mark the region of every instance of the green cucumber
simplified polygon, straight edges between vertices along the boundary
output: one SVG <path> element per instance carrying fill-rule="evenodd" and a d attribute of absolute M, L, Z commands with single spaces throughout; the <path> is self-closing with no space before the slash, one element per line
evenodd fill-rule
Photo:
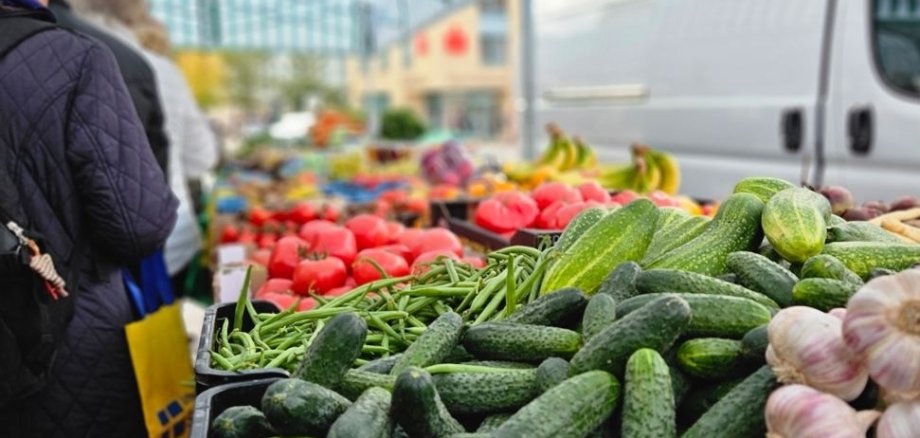
<path fill-rule="evenodd" d="M 275 434 L 264 414 L 253 406 L 235 406 L 226 409 L 214 419 L 210 428 L 212 435 L 217 438 L 268 438 Z"/>
<path fill-rule="evenodd" d="M 875 268 L 870 271 L 869 279 L 897 274 L 898 273 L 890 269 L 880 268 Z"/>
<path fill-rule="evenodd" d="M 607 275 L 598 290 L 598 294 L 603 294 L 610 295 L 616 302 L 629 298 L 638 294 L 635 284 L 635 279 L 642 270 L 639 264 L 635 262 L 629 261 L 620 264 Z"/>
<path fill-rule="evenodd" d="M 766 296 L 782 307 L 790 306 L 792 289 L 798 279 L 794 274 L 784 267 L 757 253 L 742 251 L 729 254 L 725 261 L 728 268 L 738 276 L 740 285 Z"/>
<path fill-rule="evenodd" d="M 498 413 L 487 416 L 480 424 L 476 430 L 476 433 L 481 433 L 492 432 L 503 424 L 507 419 L 511 417 L 511 413 Z"/>
<path fill-rule="evenodd" d="M 851 296 L 857 292 L 861 286 L 848 282 L 839 280 L 822 278 L 806 278 L 797 283 L 793 291 L 793 303 L 796 305 L 808 306 L 826 312 L 834 308 L 841 307 L 846 307 L 847 303 Z"/>
<path fill-rule="evenodd" d="M 821 253 L 824 247 L 827 233 L 827 221 L 831 213 L 831 207 L 829 201 L 822 195 L 805 188 L 792 188 L 780 192 L 773 196 L 765 206 L 763 211 L 762 224 L 764 233 L 771 244 L 785 259 L 791 262 L 803 262 L 812 256 Z"/>
<path fill-rule="evenodd" d="M 397 361 L 398 361 L 402 354 L 400 353 L 372 360 L 357 368 L 357 370 L 371 372 L 381 374 L 388 374 Z"/>
<path fill-rule="evenodd" d="M 492 432 L 492 438 L 582 438 L 606 420 L 615 410 L 620 393 L 620 385 L 615 377 L 603 371 L 590 371 L 570 378 L 544 393 L 519 410 Z"/>
<path fill-rule="evenodd" d="M 740 364 L 741 356 L 741 342 L 737 340 L 717 338 L 699 338 L 686 341 L 678 348 L 677 359 L 681 369 L 694 377 L 702 379 L 721 379 L 735 375 L 742 368 Z"/>
<path fill-rule="evenodd" d="M 678 207 L 659 207 L 659 216 L 658 221 L 656 224 L 656 230 L 661 230 L 680 223 L 685 220 L 691 218 L 690 214 L 685 209 Z"/>
<path fill-rule="evenodd" d="M 315 435 L 324 436 L 333 422 L 351 406 L 351 402 L 337 393 L 324 387 L 314 383 L 295 378 L 277 380 L 267 388 L 261 400 L 261 409 L 270 423 L 278 434 L 298 436 L 303 435 Z"/>
<path fill-rule="evenodd" d="M 337 315 L 328 321 L 309 346 L 299 367 L 292 376 L 309 382 L 313 382 L 328 388 L 335 388 L 360 355 L 367 336 L 367 323 L 355 313 L 349 312 Z"/>
<path fill-rule="evenodd" d="M 537 382 L 540 392 L 545 392 L 568 378 L 570 366 L 568 362 L 560 358 L 553 357 L 545 360 L 537 367 L 536 372 Z"/>
<path fill-rule="evenodd" d="M 765 363 L 765 356 L 766 350 L 769 345 L 769 341 L 767 331 L 768 323 L 749 330 L 742 338 L 741 343 L 741 353 L 743 358 L 749 363 L 761 365 Z"/>
<path fill-rule="evenodd" d="M 693 294 L 647 294 L 632 298 L 623 302 L 618 305 L 618 311 L 623 315 L 627 315 L 648 305 L 656 300 L 666 296 L 677 296 L 684 300 L 691 308 L 693 317 L 685 330 L 685 335 L 692 337 L 717 337 L 739 339 L 750 330 L 760 325 L 768 323 L 772 316 L 771 310 L 753 301 L 743 298 L 715 295 Z"/>
<path fill-rule="evenodd" d="M 790 182 L 779 178 L 769 177 L 748 177 L 738 182 L 734 188 L 733 193 L 748 193 L 757 196 L 763 203 L 767 203 L 775 194 L 788 189 L 797 187 Z"/>
<path fill-rule="evenodd" d="M 621 430 L 621 436 L 629 438 L 647 437 L 651 438 L 676 436 L 676 419 L 674 395 L 671 389 L 671 382 L 668 365 L 657 351 L 643 348 L 632 354 L 627 363 L 624 384 L 625 385 Z"/>
<path fill-rule="evenodd" d="M 871 271 L 877 268 L 889 269 L 898 272 L 907 269 L 920 262 L 920 245 L 914 244 L 906 244 L 871 242 L 838 242 L 825 245 L 824 253 L 836 257 L 849 269 L 864 279 L 869 278 Z"/>
<path fill-rule="evenodd" d="M 389 414 L 391 404 L 391 393 L 383 388 L 373 387 L 368 389 L 362 394 L 357 399 L 331 426 L 327 438 L 385 438 L 390 437 L 392 426 Z"/>
<path fill-rule="evenodd" d="M 604 294 L 597 294 L 591 298 L 586 307 L 583 314 L 582 325 L 582 334 L 585 339 L 589 339 L 601 331 L 602 329 L 616 321 L 616 302 L 610 295 Z"/>
<path fill-rule="evenodd" d="M 689 217 L 677 223 L 673 223 L 669 226 L 664 228 L 658 228 L 653 236 L 648 248 L 641 261 L 641 265 L 648 265 L 652 263 L 660 257 L 672 250 L 677 248 L 689 242 L 701 234 L 710 226 L 711 222 L 710 218 L 703 216 L 697 216 L 693 217 Z"/>
<path fill-rule="evenodd" d="M 838 259 L 828 254 L 820 254 L 810 258 L 801 266 L 801 274 L 802 278 L 823 278 L 839 280 L 851 283 L 857 285 L 862 285 L 863 281 L 858 275 L 851 271 Z"/>
<path fill-rule="evenodd" d="M 681 335 L 691 321 L 691 311 L 687 302 L 677 296 L 666 296 L 652 302 L 613 323 L 589 340 L 571 359 L 570 375 L 575 375 L 591 370 L 603 370 L 611 372 L 615 375 L 622 376 L 629 356 L 638 348 L 650 348 L 660 352 L 666 351 Z"/>
<path fill-rule="evenodd" d="M 505 321 L 514 323 L 553 326 L 566 326 L 579 318 L 587 303 L 587 299 L 581 291 L 575 288 L 565 288 L 538 298 L 514 311 Z"/>
<path fill-rule="evenodd" d="M 468 372 L 462 371 L 433 374 L 432 378 L 443 403 L 452 415 L 484 414 L 507 411 L 513 412 L 529 402 L 539 394 L 536 369 L 494 369 L 490 372 Z"/>
<path fill-rule="evenodd" d="M 493 360 L 472 360 L 459 363 L 462 365 L 469 365 L 486 367 L 516 369 L 531 369 L 535 368 L 533 364 L 522 362 L 503 361 Z"/>
<path fill-rule="evenodd" d="M 828 226 L 831 227 L 848 223 L 848 221 L 839 216 L 835 214 L 833 214 L 829 217 L 828 222 Z"/>
<path fill-rule="evenodd" d="M 691 424 L 694 422 L 743 380 L 743 378 L 736 378 L 718 382 L 706 382 L 706 384 L 695 387 L 689 393 L 686 398 L 681 404 L 679 410 L 679 420 L 681 424 Z"/>
<path fill-rule="evenodd" d="M 624 261 L 637 261 L 642 258 L 652 237 L 658 216 L 658 209 L 652 202 L 645 199 L 638 199 L 601 219 L 596 225 L 592 227 L 563 254 L 550 269 L 541 287 L 541 293 L 546 294 L 567 287 L 576 287 L 589 295 L 593 295 L 611 270 Z"/>
<path fill-rule="evenodd" d="M 764 413 L 767 397 L 777 384 L 776 379 L 769 366 L 763 366 L 732 389 L 695 422 L 685 433 L 681 438 L 746 438 L 765 435 L 766 429 Z"/>
<path fill-rule="evenodd" d="M 707 294 L 745 298 L 756 302 L 769 308 L 776 309 L 780 308 L 777 303 L 765 295 L 738 285 L 719 280 L 715 278 L 700 274 L 669 269 L 655 269 L 643 272 L 637 277 L 636 284 L 641 293 L 662 293 L 673 292 L 697 294 Z"/>
<path fill-rule="evenodd" d="M 783 258 L 768 242 L 759 247 L 756 252 L 761 255 L 785 268 L 789 268 L 790 263 Z"/>
<path fill-rule="evenodd" d="M 411 366 L 423 367 L 442 362 L 458 344 L 464 325 L 460 315 L 453 312 L 447 312 L 440 315 L 405 351 L 390 371 L 390 375 L 400 375 Z"/>
<path fill-rule="evenodd" d="M 392 375 L 376 373 L 354 369 L 346 372 L 340 382 L 335 389 L 338 393 L 351 400 L 355 400 L 368 389 L 372 387 L 379 387 L 390 390 L 394 387 L 396 377 Z"/>
<path fill-rule="evenodd" d="M 561 253 L 566 251 L 589 229 L 599 222 L 602 218 L 608 214 L 608 210 L 598 207 L 594 207 L 583 210 L 575 218 L 570 221 L 555 244 L 555 249 Z"/>
<path fill-rule="evenodd" d="M 740 284 L 740 279 L 738 275 L 734 273 L 730 272 L 714 277 L 717 279 L 728 283 L 735 284 Z"/>
<path fill-rule="evenodd" d="M 466 431 L 462 425 L 450 415 L 442 401 L 430 375 L 424 370 L 415 367 L 411 367 L 398 376 L 393 390 L 390 415 L 395 421 L 411 437 L 424 437 L 439 438 Z"/>
<path fill-rule="evenodd" d="M 762 241 L 761 220 L 763 209 L 763 202 L 753 195 L 745 193 L 738 193 L 730 196 L 721 206 L 709 225 L 700 235 L 686 243 L 662 255 L 649 263 L 643 264 L 643 268 L 675 269 L 709 275 L 720 275 L 727 271 L 725 260 L 730 252 L 755 249 Z"/>
<path fill-rule="evenodd" d="M 476 360 L 476 357 L 469 353 L 461 344 L 456 345 L 442 362 L 445 363 L 460 363 L 469 361 Z"/>
<path fill-rule="evenodd" d="M 554 327 L 507 323 L 486 323 L 469 328 L 466 332 L 462 341 L 465 348 L 477 357 L 488 359 L 533 362 L 537 363 L 549 357 L 558 357 L 569 358 L 582 346 L 582 337 L 579 333 L 566 329 Z"/>
<path fill-rule="evenodd" d="M 886 231 L 878 225 L 869 222 L 859 221 L 855 221 L 829 226 L 827 232 L 827 243 L 840 242 L 875 242 L 904 243 L 901 239 Z"/>

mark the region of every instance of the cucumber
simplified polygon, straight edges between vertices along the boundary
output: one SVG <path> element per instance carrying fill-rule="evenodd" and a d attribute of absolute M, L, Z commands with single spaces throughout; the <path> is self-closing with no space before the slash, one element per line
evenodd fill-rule
<path fill-rule="evenodd" d="M 824 253 L 836 257 L 849 269 L 864 279 L 868 279 L 872 270 L 878 268 L 889 269 L 898 272 L 907 269 L 920 262 L 920 245 L 912 244 L 903 244 L 872 242 L 838 242 L 825 245 Z"/>
<path fill-rule="evenodd" d="M 740 181 L 735 185 L 733 193 L 748 193 L 757 196 L 763 203 L 767 203 L 775 194 L 788 189 L 797 187 L 790 182 L 779 178 L 769 177 L 748 177 Z"/>
<path fill-rule="evenodd" d="M 605 421 L 615 410 L 620 393 L 620 385 L 615 377 L 603 371 L 590 371 L 570 378 L 544 393 L 529 403 L 509 418 L 498 428 L 492 432 L 492 438 L 582 438 Z"/>
<path fill-rule="evenodd" d="M 789 268 L 790 263 L 784 259 L 782 257 L 768 242 L 758 248 L 757 253 L 776 263 L 785 268 Z"/>
<path fill-rule="evenodd" d="M 350 312 L 337 315 L 329 320 L 309 346 L 299 367 L 292 376 L 309 382 L 313 382 L 328 388 L 333 388 L 340 382 L 346 371 L 350 369 L 361 353 L 367 336 L 367 326 L 365 321 L 355 313 Z"/>
<path fill-rule="evenodd" d="M 275 434 L 264 414 L 253 406 L 235 406 L 226 409 L 214 419 L 210 427 L 212 435 L 217 438 L 268 438 Z"/>
<path fill-rule="evenodd" d="M 500 413 L 487 416 L 480 424 L 476 430 L 476 433 L 484 433 L 493 431 L 502 425 L 507 419 L 511 417 L 511 413 Z"/>
<path fill-rule="evenodd" d="M 565 288 L 538 298 L 514 311 L 505 321 L 514 323 L 551 326 L 566 326 L 575 321 L 580 317 L 587 303 L 587 299 L 581 291 L 575 288 Z"/>
<path fill-rule="evenodd" d="M 295 378 L 277 380 L 267 388 L 261 400 L 261 409 L 270 423 L 278 434 L 298 436 L 305 435 L 313 435 L 324 436 L 333 422 L 351 406 L 351 402 L 337 393 L 324 387 L 314 383 Z"/>
<path fill-rule="evenodd" d="M 533 364 L 522 362 L 503 361 L 493 360 L 473 360 L 471 361 L 460 362 L 461 365 L 468 365 L 486 367 L 516 369 L 534 369 Z"/>
<path fill-rule="evenodd" d="M 740 284 L 740 279 L 738 275 L 734 273 L 730 272 L 714 277 L 717 279 L 728 283 L 735 284 Z"/>
<path fill-rule="evenodd" d="M 776 379 L 769 366 L 763 366 L 732 389 L 699 418 L 685 433 L 681 438 L 710 438 L 714 437 L 727 438 L 746 438 L 765 435 L 766 429 L 764 413 L 767 397 L 777 384 Z"/>
<path fill-rule="evenodd" d="M 666 253 L 649 263 L 643 264 L 644 268 L 673 269 L 694 272 L 707 275 L 719 275 L 726 272 L 725 259 L 730 252 L 755 249 L 762 241 L 761 218 L 763 203 L 755 196 L 745 193 L 738 193 L 730 196 L 721 206 L 709 225 L 700 235 L 686 243 Z"/>
<path fill-rule="evenodd" d="M 566 329 L 554 327 L 507 323 L 485 323 L 469 328 L 466 332 L 462 341 L 465 348 L 477 357 L 488 359 L 533 362 L 537 363 L 549 357 L 558 357 L 569 358 L 582 346 L 582 337 L 579 333 Z"/>
<path fill-rule="evenodd" d="M 677 352 L 678 363 L 683 370 L 693 377 L 704 379 L 721 379 L 736 375 L 741 369 L 740 363 L 741 359 L 741 342 L 736 340 L 717 338 L 698 338 L 686 341 L 679 348 Z"/>
<path fill-rule="evenodd" d="M 848 282 L 839 280 L 822 278 L 806 278 L 797 283 L 793 291 L 793 303 L 796 305 L 808 306 L 826 312 L 834 308 L 841 307 L 846 307 L 847 303 L 851 296 L 857 292 L 861 286 Z"/>
<path fill-rule="evenodd" d="M 599 288 L 598 294 L 603 294 L 610 295 L 616 302 L 629 298 L 638 294 L 635 284 L 635 279 L 642 270 L 639 264 L 635 262 L 630 261 L 621 263 L 613 270 L 606 277 Z"/>
<path fill-rule="evenodd" d="M 326 438 L 388 438 L 391 433 L 392 426 L 389 414 L 391 403 L 391 393 L 383 388 L 373 387 L 366 390 L 332 425 Z"/>
<path fill-rule="evenodd" d="M 602 329 L 616 321 L 616 305 L 615 301 L 610 295 L 604 294 L 597 294 L 591 298 L 583 313 L 582 328 L 582 334 L 585 339 L 589 339 L 601 331 Z"/>
<path fill-rule="evenodd" d="M 651 438 L 676 436 L 676 419 L 674 395 L 671 389 L 671 381 L 668 366 L 658 352 L 643 348 L 632 354 L 627 363 L 624 385 L 625 386 L 621 429 L 621 436 L 628 438 L 637 437 L 646 437 Z"/>
<path fill-rule="evenodd" d="M 691 218 L 690 214 L 685 209 L 678 207 L 659 207 L 659 217 L 656 226 L 656 230 L 661 230 L 680 223 L 687 219 Z"/>
<path fill-rule="evenodd" d="M 346 372 L 339 384 L 335 389 L 338 393 L 351 400 L 355 400 L 367 390 L 372 387 L 380 387 L 388 390 L 392 390 L 396 377 L 388 374 L 382 374 L 359 370 L 360 369 L 354 369 Z"/>
<path fill-rule="evenodd" d="M 555 244 L 555 249 L 561 253 L 566 251 L 589 229 L 599 222 L 602 218 L 608 214 L 608 210 L 598 207 L 592 207 L 582 211 L 568 224 Z"/>
<path fill-rule="evenodd" d="M 870 271 L 869 279 L 874 279 L 874 278 L 897 274 L 898 273 L 890 269 L 880 268 L 875 268 Z"/>
<path fill-rule="evenodd" d="M 773 196 L 765 206 L 763 212 L 762 224 L 763 230 L 768 240 L 778 253 L 791 262 L 803 262 L 812 256 L 821 253 L 824 247 L 827 233 L 827 221 L 831 213 L 831 207 L 829 201 L 822 195 L 805 188 L 792 188 L 780 192 Z"/>
<path fill-rule="evenodd" d="M 863 281 L 858 275 L 851 271 L 838 259 L 830 255 L 824 254 L 820 254 L 810 258 L 802 265 L 801 272 L 802 278 L 823 278 L 840 280 L 857 285 L 862 285 Z"/>
<path fill-rule="evenodd" d="M 491 372 L 470 372 L 460 371 L 434 374 L 432 378 L 443 403 L 452 415 L 484 414 L 507 411 L 513 412 L 535 398 L 540 392 L 537 382 L 537 369 L 495 369 Z"/>
<path fill-rule="evenodd" d="M 828 226 L 826 243 L 841 242 L 876 242 L 903 243 L 903 241 L 897 237 L 886 231 L 878 225 L 869 222 L 859 221 L 855 221 Z"/>
<path fill-rule="evenodd" d="M 792 289 L 799 278 L 787 269 L 782 266 L 759 254 L 751 252 L 740 251 L 729 254 L 725 261 L 728 268 L 738 276 L 740 285 L 766 296 L 782 307 L 790 306 L 791 302 Z"/>
<path fill-rule="evenodd" d="M 458 344 L 456 345 L 442 362 L 445 363 L 460 363 L 469 361 L 476 360 L 476 357 L 469 353 L 463 346 Z"/>
<path fill-rule="evenodd" d="M 828 226 L 831 227 L 848 223 L 848 221 L 839 216 L 835 214 L 833 214 L 829 217 L 828 222 Z"/>
<path fill-rule="evenodd" d="M 400 353 L 372 360 L 357 368 L 357 370 L 371 372 L 381 374 L 388 374 L 397 361 L 398 361 L 402 354 Z"/>
<path fill-rule="evenodd" d="M 458 343 L 464 326 L 460 315 L 453 312 L 447 312 L 440 315 L 404 352 L 400 358 L 394 365 L 390 371 L 390 375 L 400 375 L 411 366 L 423 367 L 441 362 L 448 356 Z"/>
<path fill-rule="evenodd" d="M 617 321 L 604 329 L 592 338 L 575 354 L 570 362 L 570 376 L 593 370 L 605 370 L 622 377 L 628 357 L 638 348 L 650 348 L 660 352 L 666 351 L 681 335 L 690 322 L 691 310 L 686 301 L 676 296 L 666 296 L 653 301 Z"/>
<path fill-rule="evenodd" d="M 621 315 L 626 315 L 646 306 L 650 303 L 665 296 L 676 296 L 686 301 L 691 308 L 693 317 L 685 330 L 685 335 L 691 337 L 717 337 L 739 339 L 750 330 L 760 325 L 768 323 L 772 316 L 771 310 L 766 307 L 747 299 L 727 296 L 695 294 L 649 294 L 632 298 L 619 304 L 618 309 Z"/>
<path fill-rule="evenodd" d="M 545 360 L 537 367 L 536 372 L 537 382 L 540 392 L 545 392 L 568 378 L 570 366 L 568 362 L 560 358 L 553 357 Z"/>
<path fill-rule="evenodd" d="M 697 216 L 688 218 L 664 228 L 659 228 L 654 234 L 647 250 L 641 261 L 642 266 L 650 264 L 668 252 L 681 246 L 689 242 L 704 232 L 710 226 L 711 221 L 708 217 L 702 216 Z"/>
<path fill-rule="evenodd" d="M 438 438 L 465 432 L 463 426 L 450 415 L 443 403 L 433 382 L 431 375 L 424 370 L 415 367 L 411 367 L 398 376 L 393 390 L 390 416 L 411 437 L 427 437 Z"/>
<path fill-rule="evenodd" d="M 767 331 L 768 323 L 749 330 L 742 338 L 741 343 L 741 352 L 742 356 L 748 363 L 762 365 L 765 363 L 765 356 L 766 350 L 769 345 L 769 341 Z"/>
<path fill-rule="evenodd" d="M 743 378 L 736 378 L 718 382 L 706 382 L 707 384 L 696 387 L 689 393 L 679 408 L 679 423 L 688 425 L 694 422 L 743 380 Z"/>
<path fill-rule="evenodd" d="M 541 287 L 541 293 L 545 294 L 569 286 L 578 288 L 588 295 L 593 295 L 609 272 L 624 261 L 638 261 L 644 255 L 653 234 L 658 215 L 657 207 L 651 202 L 645 199 L 638 199 L 606 216 L 593 226 L 564 253 L 560 257 L 550 269 Z"/>
<path fill-rule="evenodd" d="M 642 272 L 637 278 L 636 285 L 641 293 L 662 293 L 673 292 L 697 294 L 707 294 L 745 298 L 756 302 L 769 308 L 778 309 L 778 303 L 761 293 L 753 291 L 744 287 L 692 272 L 686 272 L 669 269 L 654 269 Z"/>

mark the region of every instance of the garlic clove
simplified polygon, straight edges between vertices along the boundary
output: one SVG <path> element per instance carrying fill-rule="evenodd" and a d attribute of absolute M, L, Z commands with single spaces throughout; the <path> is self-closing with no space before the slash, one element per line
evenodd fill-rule
<path fill-rule="evenodd" d="M 771 438 L 862 438 L 880 414 L 876 411 L 856 411 L 846 403 L 834 396 L 803 385 L 788 385 L 775 390 L 768 399 L 765 410 L 765 414 L 768 431 L 767 436 Z"/>
<path fill-rule="evenodd" d="M 916 438 L 920 432 L 920 402 L 911 402 L 909 403 L 899 403 L 889 406 L 881 417 L 876 429 L 876 438 Z"/>

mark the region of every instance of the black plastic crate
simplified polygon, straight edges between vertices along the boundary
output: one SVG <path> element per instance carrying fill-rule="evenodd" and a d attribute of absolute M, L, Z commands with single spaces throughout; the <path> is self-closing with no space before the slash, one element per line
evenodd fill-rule
<path fill-rule="evenodd" d="M 226 409 L 235 406 L 244 406 L 248 405 L 260 409 L 261 400 L 267 388 L 274 382 L 279 378 L 262 379 L 228 384 L 209 389 L 196 397 L 190 438 L 211 438 L 210 426 L 216 417 Z"/>
<path fill-rule="evenodd" d="M 545 237 L 549 237 L 553 244 L 562 235 L 562 230 L 521 229 L 514 233 L 510 239 L 481 227 L 469 220 L 472 212 L 480 199 L 470 199 L 468 200 L 431 202 L 431 225 L 447 228 L 462 238 L 482 247 L 487 250 L 496 250 L 515 245 L 522 245 L 537 248 Z"/>
<path fill-rule="evenodd" d="M 289 372 L 279 368 L 273 368 L 237 371 L 227 371 L 211 368 L 211 352 L 216 336 L 220 329 L 223 319 L 228 319 L 232 322 L 234 315 L 236 303 L 225 303 L 227 304 L 212 305 L 206 311 L 195 363 L 195 373 L 196 393 L 201 394 L 205 391 L 214 387 L 231 383 L 269 378 L 289 377 Z M 273 304 L 266 301 L 253 301 L 253 306 L 258 313 L 270 313 L 281 311 Z M 254 325 L 248 314 L 244 312 L 242 329 L 246 331 L 251 330 Z"/>

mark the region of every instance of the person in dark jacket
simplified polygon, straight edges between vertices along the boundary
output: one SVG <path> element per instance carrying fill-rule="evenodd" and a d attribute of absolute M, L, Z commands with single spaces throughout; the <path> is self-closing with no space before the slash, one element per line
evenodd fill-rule
<path fill-rule="evenodd" d="M 153 70 L 140 53 L 127 45 L 116 37 L 96 27 L 77 16 L 72 10 L 70 4 L 65 0 L 50 0 L 49 7 L 56 18 L 58 25 L 97 39 L 110 49 L 114 55 L 138 115 L 143 125 L 149 143 L 160 167 L 166 174 L 168 167 L 168 139 L 165 129 L 164 114 Z"/>
<path fill-rule="evenodd" d="M 112 53 L 92 39 L 57 27 L 28 37 L 0 59 L 0 172 L 7 172 L 15 183 L 24 209 L 36 231 L 45 237 L 48 251 L 56 260 L 65 260 L 80 273 L 77 290 L 71 290 L 75 311 L 59 346 L 49 380 L 45 389 L 0 411 L 0 437 L 32 438 L 73 437 L 147 437 L 124 327 L 135 319 L 122 281 L 121 266 L 144 257 L 163 245 L 175 222 L 177 203 L 153 155 Z M 0 0 L 4 5 L 22 1 L 27 5 L 41 0 Z"/>

